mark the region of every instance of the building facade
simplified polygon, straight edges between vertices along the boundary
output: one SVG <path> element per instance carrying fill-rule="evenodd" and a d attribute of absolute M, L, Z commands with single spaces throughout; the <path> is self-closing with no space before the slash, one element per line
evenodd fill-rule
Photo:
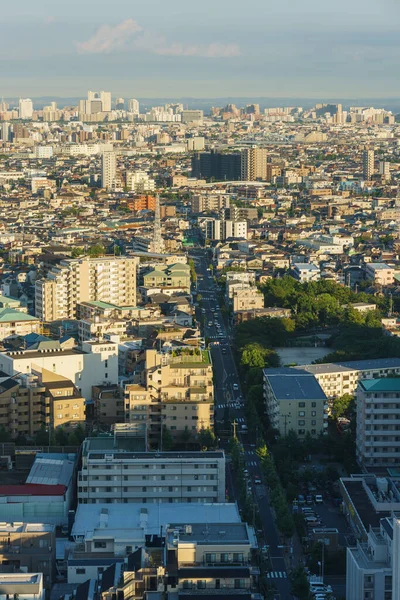
<path fill-rule="evenodd" d="M 254 146 L 254 147 L 244 149 L 241 153 L 241 179 L 244 181 L 266 180 L 267 176 L 267 150 L 264 148 L 259 148 Z"/>

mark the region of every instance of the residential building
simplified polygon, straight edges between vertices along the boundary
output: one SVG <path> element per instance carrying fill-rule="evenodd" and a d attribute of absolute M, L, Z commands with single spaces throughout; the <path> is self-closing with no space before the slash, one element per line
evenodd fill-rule
<path fill-rule="evenodd" d="M 174 288 L 182 288 L 183 291 L 190 293 L 191 280 L 190 277 L 190 268 L 188 264 L 176 263 L 178 264 L 166 265 L 157 265 L 157 267 L 151 270 L 143 276 L 144 287 L 149 288 L 167 287 Z"/>
<path fill-rule="evenodd" d="M 231 238 L 236 238 L 247 239 L 247 221 L 238 221 L 214 219 L 210 219 L 205 222 L 205 238 L 211 240 L 225 240 Z"/>
<path fill-rule="evenodd" d="M 151 195 L 140 194 L 142 195 L 132 198 L 134 199 L 129 199 L 128 206 L 131 210 L 138 211 L 144 210 L 155 211 L 156 203 L 156 198 Z"/>
<path fill-rule="evenodd" d="M 386 161 L 379 161 L 379 173 L 385 181 L 390 181 L 391 177 L 390 170 L 390 163 Z"/>
<path fill-rule="evenodd" d="M 22 374 L 12 378 L 4 379 L 0 385 L 0 425 L 11 434 L 12 439 L 22 436 L 32 437 L 43 428 L 55 428 L 62 427 L 70 430 L 85 423 L 85 400 L 78 391 L 74 384 L 68 379 L 51 371 L 42 369 L 28 375 Z"/>
<path fill-rule="evenodd" d="M 363 380 L 359 381 L 357 392 L 357 411 L 356 448 L 357 460 L 365 467 L 375 468 L 384 467 L 388 468 L 400 464 L 400 380 L 396 378 L 379 378 L 381 379 Z"/>
<path fill-rule="evenodd" d="M 129 99 L 128 102 L 128 112 L 132 113 L 136 116 L 138 116 L 140 112 L 140 107 L 139 102 L 135 99 Z"/>
<path fill-rule="evenodd" d="M 375 285 L 381 286 L 385 286 L 390 285 L 394 283 L 394 277 L 395 271 L 393 267 L 391 267 L 384 263 L 376 262 L 372 262 L 366 264 L 365 270 L 367 278 L 373 281 Z"/>
<path fill-rule="evenodd" d="M 292 271 L 293 277 L 302 283 L 313 281 L 319 281 L 321 276 L 319 267 L 311 263 L 296 263 L 292 265 Z"/>
<path fill-rule="evenodd" d="M 232 309 L 234 313 L 244 310 L 255 310 L 264 308 L 264 294 L 261 292 L 254 286 L 253 287 L 249 286 L 249 287 L 235 291 L 233 291 L 232 302 Z"/>
<path fill-rule="evenodd" d="M 20 98 L 19 101 L 19 118 L 22 119 L 27 120 L 32 119 L 33 113 L 33 103 L 31 99 L 29 98 L 24 99 Z"/>
<path fill-rule="evenodd" d="M 342 396 L 345 394 L 355 395 L 357 388 L 360 379 L 373 379 L 381 377 L 389 377 L 392 375 L 400 375 L 400 358 L 389 358 L 387 359 L 378 359 L 355 361 L 346 361 L 339 363 L 332 363 L 303 365 L 299 367 L 311 373 L 315 376 L 328 398 L 331 399 Z"/>
<path fill-rule="evenodd" d="M 395 571 L 398 576 L 400 556 L 398 547 L 400 535 L 399 531 L 400 523 L 397 518 L 385 518 L 380 520 L 379 527 L 370 528 L 367 542 L 358 542 L 356 547 L 347 547 L 346 572 L 346 598 L 379 598 L 383 600 L 400 600 L 400 589 L 395 587 Z"/>
<path fill-rule="evenodd" d="M 133 172 L 128 172 L 126 175 L 126 185 L 129 190 L 135 193 L 140 194 L 144 194 L 155 191 L 155 183 L 154 179 L 150 178 L 146 172 L 142 171 L 135 171 Z"/>
<path fill-rule="evenodd" d="M 272 427 L 278 430 L 281 435 L 285 435 L 293 429 L 299 437 L 304 438 L 307 433 L 316 436 L 326 431 L 328 425 L 327 420 L 328 405 L 326 396 L 321 387 L 313 375 L 304 370 L 289 368 L 279 368 L 275 369 L 264 369 L 264 399 L 268 416 Z"/>
<path fill-rule="evenodd" d="M 225 502 L 225 456 L 223 451 L 207 452 L 128 452 L 123 449 L 103 450 L 98 442 L 94 450 L 90 450 L 90 442 L 85 442 L 83 447 L 82 468 L 78 477 L 78 503 L 83 504 L 148 503 Z"/>
<path fill-rule="evenodd" d="M 76 318 L 77 304 L 81 302 L 96 301 L 102 301 L 124 306 L 136 306 L 136 280 L 137 258 L 103 256 L 98 258 L 91 258 L 87 257 L 61 260 L 59 264 L 51 268 L 48 272 L 46 278 L 37 280 L 35 288 L 35 302 L 36 316 L 41 320 L 47 322 L 64 318 Z"/>
<path fill-rule="evenodd" d="M 192 159 L 192 177 L 199 179 L 214 179 L 217 181 L 235 181 L 241 179 L 241 153 L 234 153 L 226 154 L 215 152 L 205 153 L 196 153 Z"/>
<path fill-rule="evenodd" d="M 30 349 L 0 353 L 0 371 L 11 377 L 20 374 L 39 374 L 44 370 L 61 376 L 71 381 L 85 400 L 91 400 L 93 386 L 105 383 L 114 384 L 118 383 L 118 348 L 116 343 L 108 341 L 101 342 L 93 341 L 87 341 L 82 344 L 82 350 L 61 348 L 56 344 L 52 347 L 47 347 L 40 350 Z"/>
<path fill-rule="evenodd" d="M 230 196 L 227 194 L 201 194 L 192 196 L 192 213 L 198 214 L 199 213 L 212 213 L 214 212 L 219 213 L 222 209 L 226 209 L 230 207 Z"/>
<path fill-rule="evenodd" d="M 267 174 L 267 149 L 254 146 L 241 151 L 241 179 L 244 181 L 266 180 Z"/>
<path fill-rule="evenodd" d="M 55 561 L 56 551 L 55 526 L 44 523 L 21 523 L 17 522 L 11 523 L 0 523 L 0 524 L 0 558 L 2 566 L 7 565 L 10 570 L 21 570 L 25 571 L 25 577 L 29 574 L 41 573 L 43 576 L 43 587 L 49 592 L 55 579 Z M 1 587 L 1 579 L 0 582 L 0 594 L 4 593 Z M 17 573 L 13 573 L 14 578 Z M 13 595 L 17 592 L 14 590 Z"/>
<path fill-rule="evenodd" d="M 11 336 L 24 336 L 33 333 L 39 333 L 41 329 L 41 324 L 38 318 L 10 308 L 0 309 L 0 341 Z"/>
<path fill-rule="evenodd" d="M 116 155 L 114 151 L 103 152 L 101 159 L 101 186 L 106 189 L 111 190 L 115 187 L 116 181 Z"/>
<path fill-rule="evenodd" d="M 0 600 L 7 600 L 10 598 L 17 598 L 20 600 L 45 600 L 45 592 L 43 584 L 43 573 L 41 572 L 34 573 L 30 572 L 14 572 L 10 573 L 0 573 Z"/>
<path fill-rule="evenodd" d="M 203 120 L 204 116 L 203 110 L 189 110 L 187 109 L 182 111 L 182 122 L 185 123 L 192 123 L 203 124 Z"/>
<path fill-rule="evenodd" d="M 366 149 L 363 152 L 362 156 L 363 180 L 367 181 L 371 180 L 374 173 L 374 162 L 375 158 L 374 155 L 374 151 Z"/>

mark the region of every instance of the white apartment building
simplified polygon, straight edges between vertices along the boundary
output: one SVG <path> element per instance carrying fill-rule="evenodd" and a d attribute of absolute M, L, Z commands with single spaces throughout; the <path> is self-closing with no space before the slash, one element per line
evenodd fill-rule
<path fill-rule="evenodd" d="M 230 194 L 201 194 L 193 196 L 192 201 L 192 213 L 204 213 L 218 212 L 222 209 L 230 208 Z"/>
<path fill-rule="evenodd" d="M 345 394 L 355 395 L 358 383 L 360 379 L 371 379 L 393 375 L 400 375 L 400 358 L 383 359 L 352 361 L 347 361 L 339 364 L 333 363 L 304 365 L 297 367 L 313 374 L 329 399 L 342 396 Z"/>
<path fill-rule="evenodd" d="M 382 379 L 362 380 L 358 383 L 357 396 L 357 406 L 356 453 L 358 462 L 366 467 L 381 467 L 386 468 L 400 465 L 400 378 L 383 378 Z"/>
<path fill-rule="evenodd" d="M 137 171 L 133 172 L 128 172 L 126 175 L 126 182 L 127 188 L 131 191 L 135 193 L 144 193 L 153 192 L 155 189 L 155 183 L 154 179 L 150 178 L 145 171 Z"/>
<path fill-rule="evenodd" d="M 211 219 L 205 222 L 205 231 L 206 239 L 215 240 L 225 240 L 229 238 L 236 238 L 247 239 L 247 221 L 222 220 L 218 219 Z"/>
<path fill-rule="evenodd" d="M 53 155 L 53 146 L 36 146 L 35 151 L 35 158 L 40 159 L 50 159 Z"/>
<path fill-rule="evenodd" d="M 18 572 L 16 573 L 0 573 L 0 600 L 8 600 L 12 598 L 20 600 L 45 600 L 45 591 L 43 585 L 43 573 L 34 573 Z"/>
<path fill-rule="evenodd" d="M 128 102 L 128 111 L 136 116 L 138 116 L 140 112 L 140 106 L 138 100 L 134 99 L 129 99 Z"/>
<path fill-rule="evenodd" d="M 313 281 L 318 281 L 321 275 L 319 267 L 311 263 L 296 263 L 292 265 L 292 272 L 295 279 L 302 283 Z"/>
<path fill-rule="evenodd" d="M 22 119 L 31 119 L 33 115 L 33 103 L 31 99 L 29 98 L 25 98 L 27 99 L 19 99 L 19 118 Z"/>
<path fill-rule="evenodd" d="M 24 336 L 33 333 L 39 333 L 41 326 L 40 322 L 37 318 L 17 310 L 5 308 L 6 309 L 0 309 L 0 341 L 11 336 Z"/>
<path fill-rule="evenodd" d="M 114 151 L 107 151 L 102 154 L 101 161 L 101 182 L 102 188 L 108 189 L 110 190 L 114 188 L 116 181 L 116 155 Z"/>
<path fill-rule="evenodd" d="M 38 280 L 35 285 L 35 306 L 36 316 L 43 321 L 48 322 L 58 319 L 67 318 L 76 318 L 77 303 L 92 301 L 102 301 L 121 306 L 136 306 L 136 282 L 137 258 L 103 256 L 98 258 L 91 258 L 87 257 L 63 260 L 49 271 L 46 278 Z"/>
<path fill-rule="evenodd" d="M 78 504 L 91 504 L 162 503 L 225 502 L 225 456 L 223 451 L 197 452 L 129 452 L 122 450 L 87 450 L 86 446 L 91 440 L 84 442 L 82 469 L 78 476 Z"/>
<path fill-rule="evenodd" d="M 397 517 L 391 518 L 387 517 L 380 520 L 379 528 L 370 528 L 367 542 L 358 543 L 356 547 L 347 549 L 346 572 L 346 598 L 350 598 L 366 600 L 370 599 L 389 600 L 400 600 L 400 522 Z"/>
<path fill-rule="evenodd" d="M 366 265 L 366 277 L 371 280 L 377 285 L 385 286 L 393 284 L 395 271 L 393 268 L 384 263 L 373 262 Z"/>
<path fill-rule="evenodd" d="M 24 350 L 0 353 L 0 370 L 10 376 L 33 373 L 42 369 L 61 375 L 72 381 L 85 399 L 89 401 L 92 397 L 92 387 L 96 385 L 109 384 L 118 384 L 118 347 L 116 343 L 110 342 L 98 342 L 90 341 L 82 344 L 82 350 L 72 349 L 60 349 Z"/>

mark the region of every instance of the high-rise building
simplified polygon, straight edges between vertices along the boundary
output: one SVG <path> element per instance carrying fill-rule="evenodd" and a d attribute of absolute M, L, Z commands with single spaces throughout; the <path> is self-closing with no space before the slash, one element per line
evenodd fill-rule
<path fill-rule="evenodd" d="M 206 222 L 206 228 L 205 233 L 206 239 L 215 240 L 225 240 L 229 238 L 246 239 L 247 237 L 247 222 L 243 220 L 240 221 L 219 219 L 211 219 Z"/>
<path fill-rule="evenodd" d="M 259 148 L 253 145 L 253 147 L 242 150 L 241 155 L 241 179 L 244 181 L 266 180 L 267 176 L 267 150 L 264 148 Z"/>
<path fill-rule="evenodd" d="M 223 154 L 216 152 L 205 153 L 196 153 L 192 159 L 192 176 L 196 178 L 213 179 L 217 181 L 236 181 L 241 179 L 241 157 L 240 153 Z"/>
<path fill-rule="evenodd" d="M 114 188 L 116 181 L 116 156 L 114 151 L 107 151 L 102 154 L 101 165 L 102 170 L 101 177 L 101 183 L 102 187 L 109 190 Z"/>
<path fill-rule="evenodd" d="M 33 114 L 33 104 L 31 99 L 27 98 L 28 99 L 19 99 L 19 118 L 22 119 L 31 119 Z"/>
<path fill-rule="evenodd" d="M 379 164 L 379 173 L 382 177 L 384 179 L 387 181 L 391 179 L 390 170 L 390 163 L 386 161 L 380 161 Z"/>
<path fill-rule="evenodd" d="M 117 98 L 115 102 L 115 106 L 117 110 L 124 110 L 125 106 L 125 102 L 124 98 L 120 97 L 121 98 Z"/>
<path fill-rule="evenodd" d="M 375 151 L 367 149 L 363 151 L 363 180 L 365 181 L 369 181 L 374 173 L 374 152 Z"/>
<path fill-rule="evenodd" d="M 201 124 L 203 123 L 204 113 L 203 115 L 203 110 L 183 110 L 182 113 L 182 122 L 185 123 L 190 123 L 195 122 Z"/>
<path fill-rule="evenodd" d="M 140 110 L 139 107 L 139 102 L 135 99 L 129 99 L 128 102 L 128 112 L 130 112 L 136 115 L 139 115 Z"/>
<path fill-rule="evenodd" d="M 10 135 L 11 137 L 10 130 L 10 123 L 6 122 L 4 122 L 0 124 L 0 136 L 1 140 L 5 142 L 10 141 Z"/>
<path fill-rule="evenodd" d="M 89 91 L 88 93 L 87 100 L 81 100 L 79 104 L 79 112 L 89 115 L 102 112 L 111 112 L 111 93 L 102 91 L 100 92 L 95 92 Z"/>
<path fill-rule="evenodd" d="M 137 262 L 136 258 L 102 256 L 98 258 L 82 257 L 84 258 L 62 260 L 59 264 L 48 271 L 47 277 L 36 282 L 35 303 L 37 317 L 47 322 L 62 318 L 76 318 L 77 303 L 91 301 L 104 301 L 120 306 L 136 306 L 136 274 Z"/>

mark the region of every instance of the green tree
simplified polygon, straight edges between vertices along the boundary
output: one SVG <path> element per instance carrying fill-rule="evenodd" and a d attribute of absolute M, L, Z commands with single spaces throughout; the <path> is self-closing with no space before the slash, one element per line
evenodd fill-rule
<path fill-rule="evenodd" d="M 350 417 L 353 413 L 355 409 L 355 397 L 347 393 L 342 396 L 335 398 L 332 405 L 332 413 L 335 418 L 346 416 L 346 417 Z"/>
<path fill-rule="evenodd" d="M 168 429 L 166 425 L 163 425 L 162 436 L 162 446 L 161 450 L 164 451 L 170 451 L 174 444 L 174 440 L 170 430 Z"/>
<path fill-rule="evenodd" d="M 55 438 L 56 444 L 60 446 L 64 446 L 68 445 L 68 435 L 62 427 L 58 427 L 55 432 Z"/>
<path fill-rule="evenodd" d="M 72 258 L 76 258 L 80 256 L 84 255 L 84 249 L 80 247 L 75 247 L 72 249 L 71 256 Z"/>
<path fill-rule="evenodd" d="M 200 444 L 202 448 L 211 449 L 211 448 L 215 448 L 217 442 L 216 437 L 213 431 L 209 428 L 203 428 L 199 431 L 198 435 L 198 439 Z"/>
<path fill-rule="evenodd" d="M 97 243 L 90 247 L 88 251 L 88 255 L 92 258 L 96 258 L 105 254 L 105 249 L 103 245 L 99 243 Z"/>

